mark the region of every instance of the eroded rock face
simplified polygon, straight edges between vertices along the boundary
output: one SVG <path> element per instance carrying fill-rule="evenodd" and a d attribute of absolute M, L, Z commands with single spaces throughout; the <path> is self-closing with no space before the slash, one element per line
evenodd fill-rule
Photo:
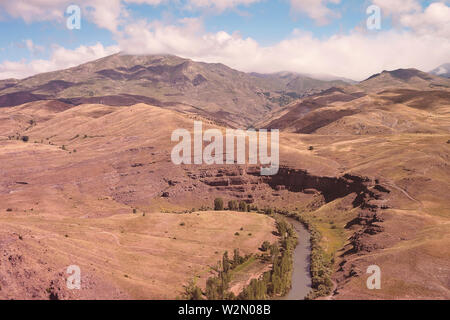
<path fill-rule="evenodd" d="M 262 178 L 264 182 L 268 183 L 272 188 L 276 189 L 283 185 L 288 190 L 292 192 L 311 192 L 311 190 L 316 190 L 324 196 L 326 202 L 330 202 L 338 198 L 344 197 L 351 193 L 355 193 L 358 195 L 353 206 L 358 206 L 362 204 L 366 198 L 375 197 L 374 192 L 368 189 L 368 185 L 371 183 L 370 179 L 346 174 L 342 177 L 326 177 L 311 175 L 307 171 L 298 169 L 293 169 L 285 167 L 281 167 L 277 175 L 264 177 Z M 249 172 L 249 174 L 254 174 L 254 172 Z"/>
<path fill-rule="evenodd" d="M 369 226 L 376 222 L 383 222 L 384 220 L 377 212 L 367 211 L 361 211 L 356 218 L 347 223 L 348 224 L 344 227 L 348 229 L 354 226 Z"/>
<path fill-rule="evenodd" d="M 313 196 L 306 207 L 307 210 L 315 211 L 325 204 L 340 198 L 348 198 L 344 202 L 340 202 L 341 210 L 350 210 L 354 208 L 360 208 L 357 217 L 347 223 L 346 228 L 355 231 L 349 239 L 349 244 L 345 247 L 346 251 L 342 255 L 343 259 L 335 275 L 338 285 L 347 282 L 350 278 L 360 276 L 362 272 L 358 265 L 353 263 L 351 257 L 372 252 L 383 248 L 383 243 L 378 241 L 375 236 L 381 233 L 386 229 L 382 225 L 384 221 L 383 210 L 387 208 L 385 197 L 391 192 L 388 188 L 380 184 L 380 181 L 355 175 L 347 174 L 340 177 L 315 176 L 303 170 L 281 167 L 277 175 L 271 176 L 261 176 L 259 167 L 255 166 L 237 170 L 224 168 L 214 171 L 198 173 L 195 175 L 201 177 L 201 182 L 221 192 L 227 192 L 236 199 L 244 199 L 249 203 L 267 200 L 271 197 L 279 199 L 288 194 L 300 194 Z M 271 190 L 264 194 L 261 190 Z M 353 197 L 346 197 L 353 194 Z M 259 199 L 254 199 L 253 195 Z"/>
<path fill-rule="evenodd" d="M 376 213 L 381 206 L 385 206 L 382 201 L 383 195 L 390 191 L 369 178 L 349 174 L 339 177 L 315 176 L 304 170 L 280 167 L 278 174 L 273 176 L 260 176 L 260 167 L 256 166 L 243 167 L 243 166 L 198 168 L 186 173 L 191 180 L 198 180 L 202 183 L 220 192 L 227 192 L 238 198 L 252 198 L 256 196 L 265 201 L 272 197 L 281 198 L 288 194 L 303 194 L 315 197 L 308 205 L 310 210 L 316 209 L 324 204 L 352 194 L 356 195 L 352 203 L 353 208 L 359 207 L 365 212 L 354 221 L 349 222 L 348 227 L 355 224 L 364 224 L 363 221 L 381 222 L 382 220 Z"/>

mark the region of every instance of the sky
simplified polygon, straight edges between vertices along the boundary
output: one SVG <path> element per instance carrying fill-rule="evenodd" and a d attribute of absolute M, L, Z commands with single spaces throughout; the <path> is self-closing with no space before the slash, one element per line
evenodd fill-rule
<path fill-rule="evenodd" d="M 223 63 L 240 71 L 268 73 L 286 71 L 309 74 L 338 76 L 360 81 L 382 71 L 403 68 L 417 68 L 424 71 L 429 71 L 442 64 L 450 62 L 450 0 L 196 0 L 0 0 L 0 79 L 15 78 L 20 79 L 39 73 L 68 68 L 118 52 L 130 54 L 172 54 L 198 61 Z M 75 5 L 80 9 L 80 16 L 68 8 Z"/>

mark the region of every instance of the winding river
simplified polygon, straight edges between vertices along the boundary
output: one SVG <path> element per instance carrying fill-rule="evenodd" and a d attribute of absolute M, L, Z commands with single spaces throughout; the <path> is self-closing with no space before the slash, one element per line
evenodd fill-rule
<path fill-rule="evenodd" d="M 293 264 L 292 287 L 288 294 L 280 298 L 282 300 L 303 300 L 308 293 L 310 292 L 311 288 L 310 263 L 310 255 L 311 251 L 310 244 L 310 234 L 303 224 L 292 218 L 283 217 L 293 225 L 295 230 L 297 233 L 299 242 L 293 254 Z"/>

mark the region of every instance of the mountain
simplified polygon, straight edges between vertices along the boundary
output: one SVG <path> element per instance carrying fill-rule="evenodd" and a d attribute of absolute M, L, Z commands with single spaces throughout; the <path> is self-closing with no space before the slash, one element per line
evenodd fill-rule
<path fill-rule="evenodd" d="M 450 63 L 447 63 L 440 66 L 435 69 L 433 69 L 430 73 L 437 76 L 448 78 L 450 78 Z"/>
<path fill-rule="evenodd" d="M 13 86 L 17 84 L 18 82 L 18 80 L 16 79 L 3 79 L 5 80 L 0 80 L 0 90 L 2 90 Z"/>
<path fill-rule="evenodd" d="M 269 111 L 291 102 L 308 94 L 312 94 L 339 84 L 346 85 L 344 81 L 323 81 L 291 73 L 267 75 L 249 74 L 232 69 L 222 64 L 198 62 L 170 55 L 157 55 L 139 56 L 116 54 L 95 61 L 89 62 L 73 68 L 36 75 L 22 80 L 4 80 L 0 82 L 0 107 L 17 105 L 32 101 L 54 99 L 73 105 L 85 103 L 97 103 L 115 106 L 135 104 L 141 102 L 188 112 L 200 113 L 204 116 L 217 119 L 233 126 L 242 126 L 249 125 Z"/>
<path fill-rule="evenodd" d="M 308 75 L 304 75 L 291 72 L 280 72 L 276 73 L 268 74 L 251 73 L 251 75 L 259 79 L 261 85 L 266 87 L 273 88 L 278 91 L 286 91 L 291 97 L 295 97 L 295 93 L 302 92 L 300 93 L 312 94 L 329 88 L 335 86 L 345 86 L 352 82 L 350 81 L 345 81 L 341 79 L 335 79 L 319 80 L 319 78 Z"/>
<path fill-rule="evenodd" d="M 450 102 L 450 81 L 415 69 L 400 69 L 392 71 L 384 71 L 369 78 L 355 85 L 348 85 L 344 87 L 334 87 L 298 100 L 276 110 L 265 116 L 263 120 L 257 122 L 257 127 L 264 127 L 292 132 L 309 134 L 313 133 L 341 135 L 354 134 L 360 135 L 375 134 L 388 134 L 404 132 L 415 133 L 444 133 L 449 132 L 446 123 L 447 119 L 437 117 L 439 113 L 444 113 Z M 423 121 L 425 114 L 431 118 L 427 121 Z"/>
<path fill-rule="evenodd" d="M 357 86 L 362 89 L 368 92 L 377 92 L 391 88 L 399 88 L 421 90 L 431 90 L 443 88 L 450 88 L 450 80 L 444 79 L 440 77 L 411 68 L 412 69 L 399 69 L 391 71 L 384 71 L 378 74 L 373 75 L 364 81 L 360 82 Z"/>

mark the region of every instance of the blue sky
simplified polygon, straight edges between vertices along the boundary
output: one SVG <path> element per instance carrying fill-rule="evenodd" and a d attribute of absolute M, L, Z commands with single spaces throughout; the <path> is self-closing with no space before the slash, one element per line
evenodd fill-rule
<path fill-rule="evenodd" d="M 158 6 L 145 4 L 128 4 L 127 8 L 135 19 L 144 19 L 153 20 L 170 19 L 174 21 L 178 19 L 187 17 L 203 19 L 205 28 L 211 32 L 225 31 L 229 33 L 238 32 L 244 37 L 251 37 L 263 45 L 272 45 L 290 36 L 294 29 L 308 30 L 316 36 L 321 38 L 330 36 L 337 33 L 347 32 L 364 22 L 367 17 L 365 11 L 368 6 L 369 1 L 349 0 L 328 7 L 338 10 L 342 14 L 342 18 L 331 20 L 329 24 L 319 25 L 306 14 L 298 13 L 293 13 L 289 2 L 284 0 L 275 0 L 257 2 L 250 5 L 240 5 L 232 9 L 219 13 L 213 10 L 189 10 L 169 2 Z M 67 30 L 64 20 L 26 23 L 21 19 L 15 19 L 10 16 L 5 16 L 0 22 L 0 48 L 9 48 L 0 52 L 0 61 L 7 59 L 30 59 L 36 57 L 20 42 L 25 39 L 31 39 L 37 45 L 48 47 L 56 43 L 65 47 L 73 49 L 81 45 L 92 45 L 100 41 L 103 45 L 111 45 L 115 43 L 113 34 L 107 30 L 96 26 L 94 22 L 82 18 L 82 28 L 78 30 Z M 46 50 L 38 54 L 42 58 L 49 57 L 51 50 Z M 70 3 L 76 4 L 78 2 L 74 1 Z M 383 19 L 388 22 L 388 18 Z"/>
<path fill-rule="evenodd" d="M 153 0 L 84 0 L 76 1 L 56 0 L 52 1 L 28 0 L 28 7 L 21 6 L 19 1 L 0 1 L 0 78 L 10 77 L 23 77 L 36 73 L 70 66 L 119 51 L 135 54 L 170 53 L 208 62 L 221 62 L 244 71 L 272 72 L 286 70 L 308 73 L 332 74 L 360 79 L 381 68 L 412 67 L 433 69 L 450 55 L 449 1 L 389 0 Z M 63 13 L 69 4 L 77 4 L 81 9 L 81 30 L 69 30 L 66 26 L 67 15 Z M 381 10 L 381 30 L 368 30 L 366 9 L 375 3 Z M 411 57 L 391 57 L 399 52 L 408 51 L 411 45 Z M 427 56 L 426 49 L 432 44 L 438 52 Z M 361 58 L 371 61 L 374 66 L 366 66 Z M 349 64 L 347 69 L 342 63 Z"/>

